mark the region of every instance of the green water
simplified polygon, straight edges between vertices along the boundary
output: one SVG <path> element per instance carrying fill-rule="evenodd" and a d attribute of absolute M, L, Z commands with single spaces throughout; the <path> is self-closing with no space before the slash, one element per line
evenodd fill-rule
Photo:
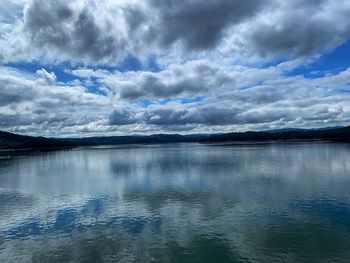
<path fill-rule="evenodd" d="M 309 143 L 303 144 L 220 145 L 180 144 L 87 148 L 53 152 L 25 154 L 1 154 L 0 159 L 0 262 L 323 262 L 350 262 L 350 144 Z"/>

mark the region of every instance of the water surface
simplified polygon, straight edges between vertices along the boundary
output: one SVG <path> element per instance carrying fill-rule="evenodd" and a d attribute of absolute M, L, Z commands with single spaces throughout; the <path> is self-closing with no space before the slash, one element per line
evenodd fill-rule
<path fill-rule="evenodd" d="M 187 144 L 146 145 L 88 148 L 52 152 L 9 155 L 4 153 L 0 159 L 0 262 L 350 262 L 350 144 L 309 143 L 305 144 L 212 145 Z"/>

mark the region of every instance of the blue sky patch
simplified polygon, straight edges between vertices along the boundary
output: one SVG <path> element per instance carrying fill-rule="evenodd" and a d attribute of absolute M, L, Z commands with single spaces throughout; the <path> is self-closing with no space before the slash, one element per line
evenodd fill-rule
<path fill-rule="evenodd" d="M 323 77 L 327 75 L 333 75 L 338 73 L 350 67 L 350 39 L 347 42 L 335 49 L 321 56 L 320 58 L 313 62 L 297 68 L 291 72 L 287 73 L 287 76 L 294 76 L 301 75 L 307 78 L 316 78 Z"/>

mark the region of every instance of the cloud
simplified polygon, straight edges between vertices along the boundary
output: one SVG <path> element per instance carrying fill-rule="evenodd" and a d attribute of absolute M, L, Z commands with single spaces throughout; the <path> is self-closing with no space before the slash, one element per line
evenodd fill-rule
<path fill-rule="evenodd" d="M 19 104 L 24 102 L 33 100 L 36 94 L 35 93 L 31 86 L 31 82 L 25 79 L 19 78 L 19 74 L 15 71 L 8 70 L 0 67 L 0 88 L 1 86 L 0 92 L 1 96 L 0 97 L 0 107 L 9 106 L 15 106 Z"/>
<path fill-rule="evenodd" d="M 350 8 L 349 2 L 345 0 L 334 1 L 318 0 L 305 1 L 261 0 L 215 0 L 201 1 L 197 0 L 183 1 L 168 0 L 164 1 L 158 0 L 137 1 L 87 0 L 80 1 L 28 0 L 26 6 L 22 0 L 12 0 L 0 10 L 0 32 L 2 36 L 0 43 L 2 60 L 6 62 L 39 60 L 44 59 L 52 64 L 67 61 L 73 64 L 80 63 L 87 65 L 118 65 L 129 55 L 139 58 L 145 65 L 148 57 L 154 55 L 160 61 L 170 61 L 168 65 L 175 62 L 206 57 L 215 60 L 230 58 L 232 62 L 240 59 L 273 60 L 277 57 L 289 57 L 293 58 L 313 56 L 340 45 L 350 37 L 350 19 L 348 15 Z M 7 10 L 12 11 L 9 16 Z"/>
<path fill-rule="evenodd" d="M 0 124 L 9 131 L 43 135 L 44 130 L 47 135 L 108 134 L 149 133 L 170 132 L 214 132 L 281 127 L 310 127 L 342 125 L 350 120 L 349 93 L 348 81 L 350 74 L 350 68 L 337 74 L 311 79 L 307 79 L 301 76 L 287 77 L 276 67 L 265 69 L 234 68 L 225 73 L 236 80 L 234 87 L 226 84 L 219 89 L 214 87 L 212 83 L 221 83 L 215 77 L 221 78 L 221 74 L 213 75 L 211 82 L 199 82 L 201 93 L 206 96 L 201 100 L 183 103 L 181 97 L 172 99 L 164 102 L 158 99 L 150 100 L 150 105 L 144 106 L 135 103 L 133 99 L 120 101 L 118 93 L 103 95 L 92 93 L 79 84 L 68 86 L 56 82 L 50 85 L 33 75 L 9 68 L 2 67 L 0 73 L 1 94 L 0 105 Z M 181 79 L 183 72 L 199 65 L 201 69 L 206 62 L 200 61 L 189 65 L 178 65 L 164 75 L 172 80 Z M 120 78 L 128 76 L 130 72 L 123 73 L 119 72 L 96 71 L 85 68 L 78 71 L 86 77 L 97 75 L 101 78 Z M 183 71 L 175 73 L 184 66 Z M 219 66 L 214 72 L 220 72 Z M 261 81 L 256 84 L 256 78 Z M 41 70 L 41 74 L 47 71 Z"/>
<path fill-rule="evenodd" d="M 50 72 L 47 72 L 43 67 L 41 70 L 37 70 L 36 73 L 38 75 L 49 85 L 51 85 L 55 84 L 56 78 L 56 76 L 54 72 L 48 73 Z"/>
<path fill-rule="evenodd" d="M 94 62 L 107 62 L 118 59 L 123 56 L 125 40 L 115 23 L 118 23 L 117 19 L 114 21 L 99 18 L 109 9 L 105 6 L 98 6 L 98 12 L 94 10 L 96 3 L 89 4 L 88 2 L 83 1 L 84 5 L 80 6 L 78 1 L 71 1 L 67 2 L 48 0 L 33 0 L 29 6 L 25 11 L 24 18 L 24 30 L 30 40 L 35 46 L 40 47 L 48 53 L 53 52 L 55 56 L 60 56 L 64 55 L 65 58 L 79 61 Z"/>
<path fill-rule="evenodd" d="M 20 130 L 26 132 L 29 130 L 45 132 L 49 134 L 56 133 L 72 127 L 83 126 L 95 122 L 101 122 L 101 114 L 107 116 L 111 107 L 107 98 L 86 92 L 84 88 L 80 86 L 58 86 L 53 82 L 48 83 L 41 79 L 37 80 L 34 75 L 27 74 L 23 72 L 6 67 L 0 67 L 0 113 L 0 123 L 2 127 L 13 131 Z M 53 74 L 43 69 L 38 72 L 51 80 Z M 94 113 L 93 108 L 98 109 Z"/>
<path fill-rule="evenodd" d="M 224 35 L 224 30 L 254 16 L 268 1 L 254 0 L 239 1 L 237 0 L 209 0 L 205 1 L 195 0 L 186 1 L 180 0 L 149 0 L 152 11 L 154 9 L 157 15 L 157 19 L 151 27 L 152 35 L 161 47 L 167 48 L 178 41 L 182 42 L 185 48 L 189 50 L 197 50 L 213 48 L 219 44 Z"/>
<path fill-rule="evenodd" d="M 97 82 L 115 91 L 115 94 L 118 94 L 120 99 L 127 100 L 146 99 L 159 99 L 172 97 L 191 96 L 210 91 L 210 89 L 218 89 L 222 86 L 227 85 L 232 85 L 235 81 L 218 68 L 210 65 L 204 61 L 193 61 L 182 65 L 173 65 L 166 69 L 156 72 L 145 71 L 131 72 L 124 72 L 116 71 L 112 72 L 82 68 L 71 71 L 71 74 L 86 79 L 96 78 Z"/>
<path fill-rule="evenodd" d="M 133 118 L 131 114 L 131 113 L 124 109 L 116 109 L 110 114 L 109 119 L 109 124 L 112 125 L 127 125 L 136 123 L 136 119 Z"/>
<path fill-rule="evenodd" d="M 350 69 L 337 69 L 328 74 L 321 72 L 312 79 L 301 76 L 291 76 L 291 70 L 314 61 L 320 56 L 350 39 L 350 4 L 347 0 L 331 1 L 327 0 L 291 1 L 278 0 L 258 1 L 215 0 L 202 1 L 148 0 L 144 1 L 108 0 L 59 1 L 49 0 L 9 0 L 0 7 L 0 115 L 0 125 L 8 130 L 34 134 L 112 134 L 174 132 L 214 132 L 281 127 L 309 127 L 343 125 L 350 121 L 349 93 Z M 131 57 L 141 63 L 137 67 L 124 58 Z"/>
<path fill-rule="evenodd" d="M 338 89 L 347 86 L 347 77 L 350 71 L 346 70 L 333 76 L 329 76 L 313 79 L 307 79 L 300 77 L 282 77 L 278 79 L 267 79 L 261 83 L 250 88 L 233 90 L 222 95 L 220 94 L 211 97 L 195 105 L 187 106 L 182 106 L 178 112 L 176 106 L 171 109 L 181 115 L 176 119 L 181 122 L 185 122 L 189 123 L 193 122 L 205 125 L 240 125 L 246 129 L 248 124 L 249 127 L 264 125 L 272 125 L 300 126 L 305 127 L 310 126 L 314 122 L 316 127 L 338 122 L 349 121 L 346 112 L 350 111 L 346 103 L 348 92 Z M 177 116 L 169 112 L 163 115 L 159 115 L 157 111 L 152 111 L 152 113 L 161 116 Z M 176 123 L 176 120 L 172 119 L 170 123 Z M 158 121 L 165 118 L 158 118 Z"/>
<path fill-rule="evenodd" d="M 315 0 L 313 1 L 275 1 L 275 4 L 271 6 L 269 10 L 258 15 L 257 18 L 251 20 L 241 27 L 241 31 L 237 34 L 243 49 L 250 49 L 250 52 L 256 52 L 261 56 L 265 57 L 274 56 L 286 56 L 295 57 L 315 55 L 323 51 L 337 46 L 347 40 L 350 36 L 350 19 L 348 15 L 350 11 L 350 5 L 349 1 L 337 1 Z"/>
<path fill-rule="evenodd" d="M 191 125 L 195 124 L 214 125 L 220 125 L 235 124 L 235 118 L 237 114 L 240 110 L 235 107 L 225 108 L 227 107 L 220 107 L 219 105 L 211 106 L 189 107 L 185 107 L 180 105 L 169 105 L 165 106 L 154 106 L 147 109 L 145 116 L 145 121 L 147 124 L 166 125 Z"/>
<path fill-rule="evenodd" d="M 159 72 L 132 72 L 124 74 L 111 75 L 105 79 L 101 78 L 101 82 L 115 89 L 121 99 L 132 100 L 143 98 L 156 99 L 161 98 L 178 97 L 195 96 L 199 94 L 207 93 L 213 91 L 217 92 L 225 86 L 233 86 L 235 82 L 231 76 L 218 68 L 202 61 L 187 62 L 185 65 L 173 65 L 166 69 Z"/>
<path fill-rule="evenodd" d="M 0 23 L 13 23 L 21 14 L 24 5 L 26 0 L 8 0 L 0 6 Z"/>
<path fill-rule="evenodd" d="M 346 114 L 349 108 L 346 104 L 347 95 L 346 90 L 350 69 L 337 74 L 313 79 L 307 79 L 301 76 L 287 77 L 281 65 L 264 68 L 235 67 L 229 68 L 225 65 L 211 65 L 210 61 L 200 61 L 193 61 L 180 65 L 173 65 L 165 70 L 154 73 L 148 72 L 109 72 L 84 68 L 71 72 L 85 78 L 97 78 L 98 83 L 106 85 L 115 91 L 115 96 L 124 100 L 126 105 L 130 105 L 139 99 L 150 99 L 149 106 L 143 107 L 119 109 L 111 113 L 109 119 L 109 124 L 113 126 L 121 126 L 134 124 L 147 126 L 154 125 L 166 130 L 200 129 L 207 126 L 218 127 L 218 130 L 233 126 L 250 127 L 254 130 L 258 127 L 273 127 L 282 125 L 304 127 L 315 123 L 315 127 L 322 126 L 330 122 L 336 124 L 347 119 Z M 201 94 L 203 99 L 186 104 L 182 103 L 182 98 L 187 98 Z M 134 94 L 126 97 L 126 92 Z M 162 101 L 167 98 L 171 99 Z"/>

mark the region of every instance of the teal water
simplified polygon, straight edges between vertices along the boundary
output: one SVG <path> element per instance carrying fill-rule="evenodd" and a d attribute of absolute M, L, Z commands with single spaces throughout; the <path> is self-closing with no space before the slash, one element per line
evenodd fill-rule
<path fill-rule="evenodd" d="M 218 145 L 180 144 L 86 148 L 52 152 L 8 155 L 0 155 L 0 262 L 323 262 L 350 262 L 350 144 L 309 143 L 303 144 Z"/>

